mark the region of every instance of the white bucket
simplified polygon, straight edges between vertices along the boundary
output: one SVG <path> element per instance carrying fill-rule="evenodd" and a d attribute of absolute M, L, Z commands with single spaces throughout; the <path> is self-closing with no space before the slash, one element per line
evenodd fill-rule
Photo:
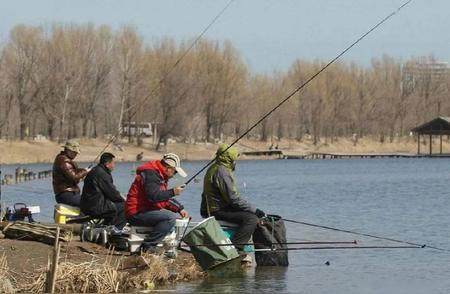
<path fill-rule="evenodd" d="M 186 218 L 182 219 L 176 219 L 175 229 L 176 235 L 176 239 L 177 241 L 181 241 L 181 237 L 182 238 L 187 226 L 189 222 L 189 218 Z M 186 232 L 187 234 L 187 231 Z"/>

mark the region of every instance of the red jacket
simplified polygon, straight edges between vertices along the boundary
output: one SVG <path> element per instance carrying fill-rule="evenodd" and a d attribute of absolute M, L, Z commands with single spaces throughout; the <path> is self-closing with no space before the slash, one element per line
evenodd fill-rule
<path fill-rule="evenodd" d="M 180 203 L 173 198 L 175 195 L 173 189 L 168 190 L 167 185 L 168 179 L 164 172 L 163 166 L 159 160 L 147 162 L 137 168 L 136 172 L 137 174 L 130 188 L 125 205 L 125 213 L 128 218 L 139 213 L 152 210 L 167 209 L 176 212 L 182 211 L 183 207 Z"/>

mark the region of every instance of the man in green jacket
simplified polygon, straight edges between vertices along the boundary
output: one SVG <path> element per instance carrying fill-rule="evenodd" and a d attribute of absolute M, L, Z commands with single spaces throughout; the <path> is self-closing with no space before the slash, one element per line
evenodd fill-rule
<path fill-rule="evenodd" d="M 241 197 L 237 189 L 233 172 L 235 168 L 235 162 L 239 155 L 237 148 L 233 147 L 228 148 L 226 144 L 221 144 L 216 153 L 216 161 L 209 167 L 204 178 L 204 184 L 202 196 L 201 211 L 202 217 L 214 216 L 218 220 L 222 220 L 238 224 L 239 228 L 231 239 L 232 243 L 237 244 L 241 244 L 248 243 L 253 233 L 260 218 L 266 215 L 265 213 Z M 243 246 L 237 245 L 238 249 L 242 250 Z"/>

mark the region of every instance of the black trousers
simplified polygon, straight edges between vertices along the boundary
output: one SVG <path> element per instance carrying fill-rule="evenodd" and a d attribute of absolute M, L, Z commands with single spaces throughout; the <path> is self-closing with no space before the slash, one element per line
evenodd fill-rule
<path fill-rule="evenodd" d="M 248 243 L 251 237 L 254 232 L 259 219 L 255 214 L 249 212 L 241 211 L 219 211 L 212 214 L 218 220 L 222 220 L 237 224 L 239 225 L 239 227 L 231 239 L 233 244 L 239 244 Z M 242 245 L 236 245 L 234 246 L 240 250 L 242 250 L 244 246 Z"/>
<path fill-rule="evenodd" d="M 118 203 L 113 203 L 115 207 L 115 211 L 105 214 L 99 216 L 104 219 L 104 224 L 107 225 L 114 225 L 120 230 L 126 225 L 127 221 L 125 216 L 124 207 L 124 203 L 126 202 L 116 202 Z"/>
<path fill-rule="evenodd" d="M 65 191 L 67 192 L 62 192 L 60 193 L 55 196 L 56 202 L 60 204 L 64 204 L 77 207 L 80 207 L 81 196 L 79 192 L 73 192 Z"/>

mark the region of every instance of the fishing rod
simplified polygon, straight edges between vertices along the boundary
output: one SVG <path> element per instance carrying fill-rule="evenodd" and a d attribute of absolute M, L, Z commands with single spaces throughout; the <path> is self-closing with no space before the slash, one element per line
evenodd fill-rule
<path fill-rule="evenodd" d="M 211 243 L 207 244 L 203 244 L 187 245 L 190 247 L 209 247 L 216 246 L 220 247 L 233 246 L 245 246 L 249 245 L 254 246 L 263 246 L 284 245 L 315 245 L 336 244 L 358 244 L 356 240 L 352 241 L 321 241 L 299 242 L 282 242 L 260 243 L 243 243 L 221 244 Z"/>
<path fill-rule="evenodd" d="M 425 244 L 420 244 L 407 241 L 400 240 L 387 237 L 380 236 L 353 231 L 342 229 L 327 226 L 314 224 L 306 222 L 287 219 L 283 218 L 284 221 L 299 224 L 315 227 L 341 232 L 357 235 L 375 238 L 376 239 L 385 240 L 398 243 L 406 244 L 414 246 L 417 246 L 421 248 L 428 248 L 443 251 L 450 252 L 450 250 L 448 249 L 432 246 Z"/>
<path fill-rule="evenodd" d="M 211 27 L 223 14 L 232 3 L 235 0 L 230 0 L 223 8 L 209 23 L 191 44 L 175 62 L 170 68 L 164 76 L 158 82 L 152 89 L 147 96 L 145 96 L 141 103 L 145 102 L 148 98 L 152 96 L 160 86 L 187 55 L 191 50 L 198 42 Z M 119 121 L 119 127 L 115 135 L 113 135 L 106 145 L 102 150 L 95 158 L 93 162 L 88 166 L 91 167 L 96 162 L 101 155 L 117 137 L 120 133 L 122 118 L 122 116 Z M 136 114 L 139 103 L 134 104 L 123 112 L 127 112 L 134 108 L 136 109 L 132 116 Z"/>
<path fill-rule="evenodd" d="M 308 250 L 336 250 L 357 249 L 420 249 L 423 247 L 417 246 L 326 246 L 322 247 L 305 247 L 283 248 L 273 248 L 255 249 L 252 251 L 256 252 L 260 252 L 281 251 L 287 251 Z"/>
<path fill-rule="evenodd" d="M 409 4 L 413 0 L 408 0 L 395 10 L 385 17 L 357 39 L 342 51 L 335 57 L 303 83 L 295 89 L 288 95 L 277 105 L 268 112 L 249 128 L 240 136 L 231 143 L 221 154 L 225 152 L 239 141 L 258 125 L 286 102 L 292 97 L 306 86 L 319 75 L 348 51 L 357 44 L 368 35 L 389 19 L 398 13 L 402 9 Z M 185 183 L 187 185 L 197 176 L 213 163 L 217 159 L 220 154 L 216 154 L 215 158 L 214 158 L 209 162 Z"/>

